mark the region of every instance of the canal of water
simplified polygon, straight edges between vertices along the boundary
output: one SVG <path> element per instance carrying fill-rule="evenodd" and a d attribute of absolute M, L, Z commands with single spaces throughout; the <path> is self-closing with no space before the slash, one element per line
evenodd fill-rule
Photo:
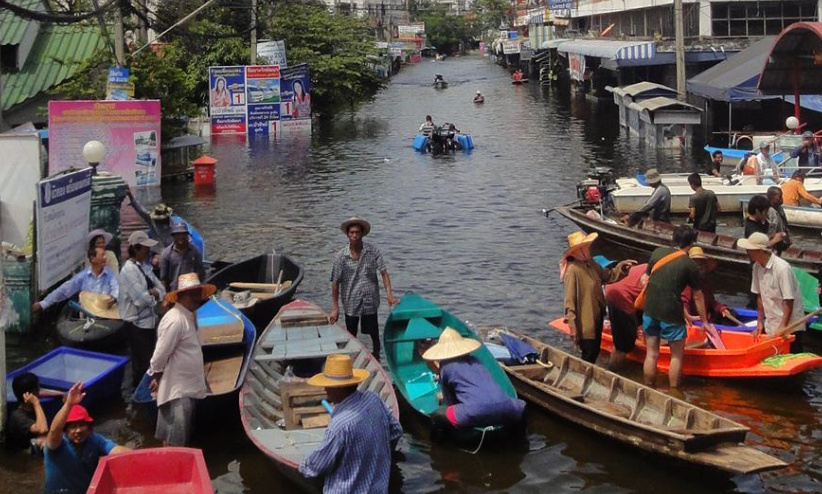
<path fill-rule="evenodd" d="M 614 103 L 569 96 L 567 88 L 550 90 L 534 84 L 513 87 L 505 70 L 475 56 L 438 63 L 426 61 L 403 69 L 373 101 L 315 126 L 314 137 L 248 141 L 243 137 L 213 138 L 210 154 L 219 159 L 216 190 L 206 194 L 188 184 L 163 187 L 162 198 L 203 231 L 211 259 L 237 260 L 274 249 L 291 255 L 307 269 L 298 296 L 330 308 L 329 276 L 333 255 L 347 242 L 338 224 L 355 213 L 372 223 L 371 241 L 382 250 L 397 293 L 417 291 L 478 326 L 506 325 L 571 351 L 571 343 L 547 327 L 548 321 L 562 314 L 562 290 L 556 266 L 574 226 L 558 217 L 545 218 L 539 210 L 575 200 L 575 185 L 591 166 L 612 166 L 621 174 L 657 167 L 663 172 L 693 170 L 704 158 L 648 150 L 619 130 Z M 407 415 L 402 418 L 406 430 L 391 490 L 397 492 L 580 492 L 808 492 L 820 490 L 822 459 L 817 441 L 822 434 L 822 372 L 816 371 L 791 388 L 690 378 L 684 383 L 684 398 L 751 427 L 748 443 L 791 464 L 780 472 L 730 478 L 674 468 L 670 463 L 625 448 L 533 409 L 529 416 L 529 432 L 525 441 L 472 455 L 447 445 L 431 445 L 422 426 Z M 237 423 L 225 423 L 200 433 L 194 445 L 203 449 L 217 492 L 240 493 L 292 492 L 292 487 L 249 442 Z M 415 153 L 409 143 L 427 113 L 438 123 L 448 121 L 475 138 L 476 150 L 438 159 Z M 99 413 L 99 430 L 134 446 L 155 446 L 147 421 L 127 404 L 117 403 Z M 4 479 L 0 492 L 32 492 L 42 485 L 42 466 L 24 455 L 0 455 Z M 442 73 L 451 86 L 441 92 L 430 87 L 435 73 Z M 475 106 L 470 100 L 478 89 L 486 96 L 486 104 Z M 624 373 L 641 380 L 641 368 L 635 364 Z M 745 294 L 728 295 L 731 301 L 745 301 Z M 732 290 L 736 284 L 714 283 Z M 603 249 L 616 258 L 621 253 Z"/>

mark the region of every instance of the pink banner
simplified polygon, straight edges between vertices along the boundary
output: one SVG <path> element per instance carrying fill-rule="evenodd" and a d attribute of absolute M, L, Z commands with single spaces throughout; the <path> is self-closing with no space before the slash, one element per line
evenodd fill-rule
<path fill-rule="evenodd" d="M 159 100 L 96 101 L 50 101 L 48 106 L 49 114 L 49 175 L 72 167 L 82 168 L 87 166 L 82 154 L 83 147 L 88 141 L 97 140 L 104 144 L 107 151 L 105 157 L 98 167 L 98 171 L 107 171 L 121 176 L 130 185 L 160 185 L 161 171 L 161 108 Z"/>

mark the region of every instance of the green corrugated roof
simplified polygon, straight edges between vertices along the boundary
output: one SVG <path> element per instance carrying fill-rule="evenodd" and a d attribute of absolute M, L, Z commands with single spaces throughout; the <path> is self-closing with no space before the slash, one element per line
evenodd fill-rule
<path fill-rule="evenodd" d="M 104 46 L 104 40 L 98 27 L 85 25 L 73 24 L 69 25 L 41 25 L 38 36 L 22 70 L 12 73 L 3 73 L 2 88 L 2 103 L 4 111 L 29 99 L 46 90 L 50 89 L 73 75 L 78 66 L 77 62 L 81 62 L 89 58 L 100 48 Z"/>
<path fill-rule="evenodd" d="M 0 45 L 13 44 L 20 44 L 26 30 L 32 21 L 18 17 L 8 10 L 0 10 Z M 11 0 L 11 3 L 29 10 L 43 10 L 37 7 L 42 6 L 41 0 Z"/>

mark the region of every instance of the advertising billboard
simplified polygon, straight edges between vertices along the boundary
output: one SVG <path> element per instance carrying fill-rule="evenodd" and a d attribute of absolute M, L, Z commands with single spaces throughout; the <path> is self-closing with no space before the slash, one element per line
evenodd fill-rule
<path fill-rule="evenodd" d="M 246 134 L 246 105 L 245 66 L 233 66 L 231 67 L 209 67 L 209 95 L 211 123 L 211 131 L 212 135 L 227 134 Z"/>

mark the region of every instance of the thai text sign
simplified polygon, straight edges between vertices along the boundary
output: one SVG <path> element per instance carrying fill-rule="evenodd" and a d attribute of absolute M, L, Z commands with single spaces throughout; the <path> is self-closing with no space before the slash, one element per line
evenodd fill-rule
<path fill-rule="evenodd" d="M 416 24 L 400 25 L 397 26 L 397 40 L 413 40 L 418 37 L 418 33 L 425 32 L 425 23 L 414 23 Z"/>
<path fill-rule="evenodd" d="M 268 66 L 245 66 L 246 80 L 246 90 L 248 135 L 274 135 L 276 131 L 276 122 L 279 118 L 280 90 L 280 67 L 275 65 Z"/>
<path fill-rule="evenodd" d="M 516 54 L 520 53 L 520 44 L 518 40 L 514 39 L 515 40 L 503 40 L 502 44 L 503 52 L 506 55 L 512 54 Z"/>
<path fill-rule="evenodd" d="M 257 50 L 258 62 L 273 65 L 277 65 L 281 68 L 285 68 L 287 65 L 286 49 L 284 40 L 279 40 L 277 41 L 268 41 L 260 42 L 257 46 Z"/>
<path fill-rule="evenodd" d="M 82 150 L 87 142 L 95 140 L 104 143 L 107 153 L 97 169 L 120 175 L 130 186 L 159 185 L 161 173 L 161 106 L 159 100 L 95 101 L 50 101 L 48 106 L 49 134 L 49 173 L 53 174 L 71 168 L 85 168 L 88 164 L 83 161 Z"/>
<path fill-rule="evenodd" d="M 246 104 L 245 71 L 243 66 L 233 66 L 231 67 L 209 67 L 209 90 L 211 125 L 211 134 L 246 134 Z"/>
<path fill-rule="evenodd" d="M 84 262 L 87 244 L 86 237 L 89 230 L 92 176 L 91 167 L 46 179 L 38 183 L 38 197 L 36 210 L 37 218 L 37 259 L 38 287 L 40 291 L 46 290 L 73 272 L 75 268 Z"/>

